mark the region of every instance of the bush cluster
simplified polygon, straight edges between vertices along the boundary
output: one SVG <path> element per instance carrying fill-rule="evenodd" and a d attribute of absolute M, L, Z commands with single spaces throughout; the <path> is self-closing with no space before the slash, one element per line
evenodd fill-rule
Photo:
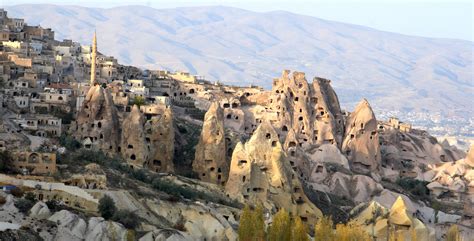
<path fill-rule="evenodd" d="M 126 210 L 117 210 L 115 203 L 112 198 L 105 194 L 99 201 L 99 212 L 104 219 L 113 221 L 118 222 L 124 225 L 128 229 L 133 229 L 137 228 L 140 223 L 139 217 L 133 212 Z"/>
<path fill-rule="evenodd" d="M 397 180 L 397 184 L 407 191 L 409 192 L 413 195 L 420 198 L 421 199 L 425 200 L 429 199 L 430 191 L 426 186 L 429 182 L 417 180 L 412 178 L 402 178 Z"/>

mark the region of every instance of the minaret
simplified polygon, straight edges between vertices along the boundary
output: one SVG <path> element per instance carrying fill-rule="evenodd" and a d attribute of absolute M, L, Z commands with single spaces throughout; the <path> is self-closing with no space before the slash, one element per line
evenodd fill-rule
<path fill-rule="evenodd" d="M 96 32 L 94 32 L 92 47 L 91 64 L 91 69 L 90 84 L 92 87 L 96 83 L 95 79 L 96 71 L 96 57 L 97 45 Z"/>

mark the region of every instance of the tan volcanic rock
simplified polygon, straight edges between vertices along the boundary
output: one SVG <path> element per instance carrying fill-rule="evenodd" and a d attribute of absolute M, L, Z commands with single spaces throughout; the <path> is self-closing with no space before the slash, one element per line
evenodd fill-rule
<path fill-rule="evenodd" d="M 467 155 L 465 159 L 466 164 L 469 165 L 469 166 L 474 168 L 474 145 L 471 145 Z"/>
<path fill-rule="evenodd" d="M 407 213 L 407 209 L 403 200 L 400 195 L 392 206 L 389 212 L 389 219 L 390 223 L 398 225 L 407 226 L 409 226 L 413 223 Z"/>
<path fill-rule="evenodd" d="M 474 192 L 472 191 L 474 187 L 474 166 L 472 160 L 473 147 L 472 146 L 467 156 L 463 159 L 453 162 L 446 162 L 433 165 L 429 165 L 430 170 L 423 175 L 426 181 L 430 182 L 427 186 L 435 197 L 448 201 L 461 203 L 470 204 L 470 199 L 474 199 Z"/>
<path fill-rule="evenodd" d="M 349 116 L 346 123 L 345 138 L 342 147 L 342 152 L 347 155 L 352 170 L 361 173 L 372 173 L 377 170 L 381 162 L 381 156 L 377 130 L 377 122 L 374 114 L 368 102 L 364 98 L 357 106 L 354 111 Z"/>
<path fill-rule="evenodd" d="M 277 121 L 273 123 L 281 137 L 285 136 L 289 129 L 293 129 L 302 147 L 314 144 L 319 145 L 327 143 L 338 145 L 342 141 L 343 117 L 336 94 L 330 85 L 330 81 L 325 79 L 315 78 L 312 84 L 308 84 L 304 73 L 300 72 L 294 72 L 290 77 L 290 71 L 286 70 L 279 79 L 274 79 L 272 90 L 268 105 L 271 110 L 276 111 L 277 115 Z"/>
<path fill-rule="evenodd" d="M 213 102 L 205 115 L 202 130 L 198 145 L 196 147 L 195 158 L 193 164 L 193 169 L 199 176 L 200 180 L 224 185 L 227 179 L 229 167 L 229 165 L 226 160 L 226 146 L 224 122 L 224 115 L 222 109 L 217 102 Z"/>
<path fill-rule="evenodd" d="M 289 164 L 284 151 L 278 139 L 278 135 L 270 123 L 264 121 L 256 130 L 248 142 L 244 144 L 240 143 L 237 144 L 233 153 L 228 181 L 225 188 L 230 197 L 235 198 L 243 202 L 258 203 L 262 203 L 264 207 L 273 211 L 277 208 L 284 208 L 294 214 L 301 216 L 303 220 L 307 220 L 311 222 L 321 215 L 321 211 L 310 202 L 304 193 L 298 178 L 296 177 Z"/>
<path fill-rule="evenodd" d="M 120 141 L 120 127 L 116 107 L 114 106 L 112 98 L 108 90 L 103 88 L 99 85 L 95 85 L 90 88 L 84 100 L 83 105 L 77 116 L 76 121 L 72 123 L 70 130 L 71 134 L 88 148 L 88 146 L 97 148 L 109 153 L 115 153 L 118 149 Z"/>
<path fill-rule="evenodd" d="M 391 126 L 390 122 L 381 121 L 379 124 L 378 130 L 382 156 L 382 170 L 381 175 L 393 181 L 401 177 L 407 177 L 431 180 L 431 177 L 425 177 L 429 166 L 452 162 L 463 158 L 467 155 L 462 151 L 444 142 L 444 144 L 439 143 L 435 137 L 431 136 L 425 131 L 414 129 L 407 131 L 402 131 Z"/>
<path fill-rule="evenodd" d="M 404 240 L 410 240 L 411 236 L 415 231 L 417 240 L 428 240 L 426 241 L 436 240 L 434 230 L 424 224 L 418 219 L 409 214 L 409 212 L 402 198 L 399 196 L 389 210 L 373 200 L 368 206 L 362 204 L 356 207 L 351 211 L 351 215 L 354 216 L 353 220 L 364 227 L 368 233 L 373 235 L 378 240 L 387 240 L 388 238 L 389 230 L 396 230 L 397 234 L 403 237 Z"/>
<path fill-rule="evenodd" d="M 126 118 L 122 121 L 122 141 L 121 146 L 122 154 L 129 164 L 139 167 L 144 167 L 148 158 L 149 151 L 146 145 L 144 130 L 145 119 L 143 115 L 140 111 L 138 106 L 134 105 L 131 111 Z"/>
<path fill-rule="evenodd" d="M 175 132 L 173 118 L 173 112 L 170 106 L 163 106 L 163 111 L 161 115 L 151 117 L 151 119 L 146 121 L 145 126 L 145 139 L 148 145 L 150 152 L 148 164 L 151 170 L 158 172 L 173 172 L 174 170 L 173 160 L 174 152 Z"/>

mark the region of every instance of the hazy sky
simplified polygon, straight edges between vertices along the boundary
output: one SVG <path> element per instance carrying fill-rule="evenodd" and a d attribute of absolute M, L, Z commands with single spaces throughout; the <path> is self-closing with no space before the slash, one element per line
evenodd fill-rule
<path fill-rule="evenodd" d="M 419 36 L 449 38 L 461 39 L 474 41 L 473 19 L 474 5 L 473 0 L 364 0 L 360 1 L 354 0 L 289 0 L 285 1 L 279 0 L 161 0 L 95 0 L 0 0 L 2 5 L 7 5 L 33 3 L 70 4 L 91 7 L 100 7 L 104 8 L 127 5 L 145 5 L 157 8 L 168 8 L 192 6 L 220 5 L 237 7 L 260 12 L 279 10 L 284 10 L 296 13 L 313 16 L 325 19 L 368 26 L 381 30 Z"/>

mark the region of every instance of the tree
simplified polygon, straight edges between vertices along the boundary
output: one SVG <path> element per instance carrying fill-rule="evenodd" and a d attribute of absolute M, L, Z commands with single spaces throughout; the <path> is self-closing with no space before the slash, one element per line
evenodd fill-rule
<path fill-rule="evenodd" d="M 292 231 L 292 240 L 297 241 L 309 241 L 308 235 L 308 231 L 306 226 L 302 221 L 300 217 L 296 216 L 293 220 Z"/>
<path fill-rule="evenodd" d="M 314 241 L 330 241 L 334 239 L 333 222 L 331 218 L 332 217 L 328 217 L 324 216 L 320 218 L 319 218 L 315 226 L 315 234 Z"/>
<path fill-rule="evenodd" d="M 354 222 L 351 221 L 346 224 L 337 224 L 336 226 L 336 230 L 334 240 L 341 241 L 366 241 L 371 240 L 371 239 L 368 233 L 359 225 Z"/>
<path fill-rule="evenodd" d="M 253 240 L 258 241 L 264 241 L 265 239 L 266 234 L 265 231 L 265 223 L 263 213 L 263 206 L 260 204 L 258 204 L 255 209 L 253 213 L 254 232 L 254 236 Z"/>
<path fill-rule="evenodd" d="M 244 241 L 265 241 L 265 226 L 263 214 L 263 208 L 261 205 L 257 205 L 257 206 L 253 212 L 247 204 L 244 208 L 240 218 L 239 230 L 238 231 L 239 236 L 239 240 Z"/>
<path fill-rule="evenodd" d="M 112 198 L 107 195 L 104 195 L 99 201 L 99 207 L 98 205 L 99 212 L 103 218 L 107 220 L 111 218 L 115 214 L 116 210 L 115 202 L 114 202 Z"/>
<path fill-rule="evenodd" d="M 139 108 L 140 106 L 145 104 L 145 99 L 141 96 L 135 96 L 133 100 L 133 104 L 138 106 Z"/>
<path fill-rule="evenodd" d="M 285 209 L 282 209 L 276 213 L 273 218 L 273 222 L 269 228 L 268 235 L 268 240 L 271 241 L 290 241 L 291 239 L 291 224 L 290 217 L 288 213 Z"/>
<path fill-rule="evenodd" d="M 239 240 L 242 241 L 249 241 L 253 240 L 253 227 L 254 229 L 252 213 L 249 206 L 245 204 L 245 206 L 240 217 L 239 229 L 238 230 Z"/>
<path fill-rule="evenodd" d="M 446 234 L 446 241 L 461 241 L 460 231 L 459 230 L 458 226 L 454 224 L 455 225 L 451 225 Z"/>

